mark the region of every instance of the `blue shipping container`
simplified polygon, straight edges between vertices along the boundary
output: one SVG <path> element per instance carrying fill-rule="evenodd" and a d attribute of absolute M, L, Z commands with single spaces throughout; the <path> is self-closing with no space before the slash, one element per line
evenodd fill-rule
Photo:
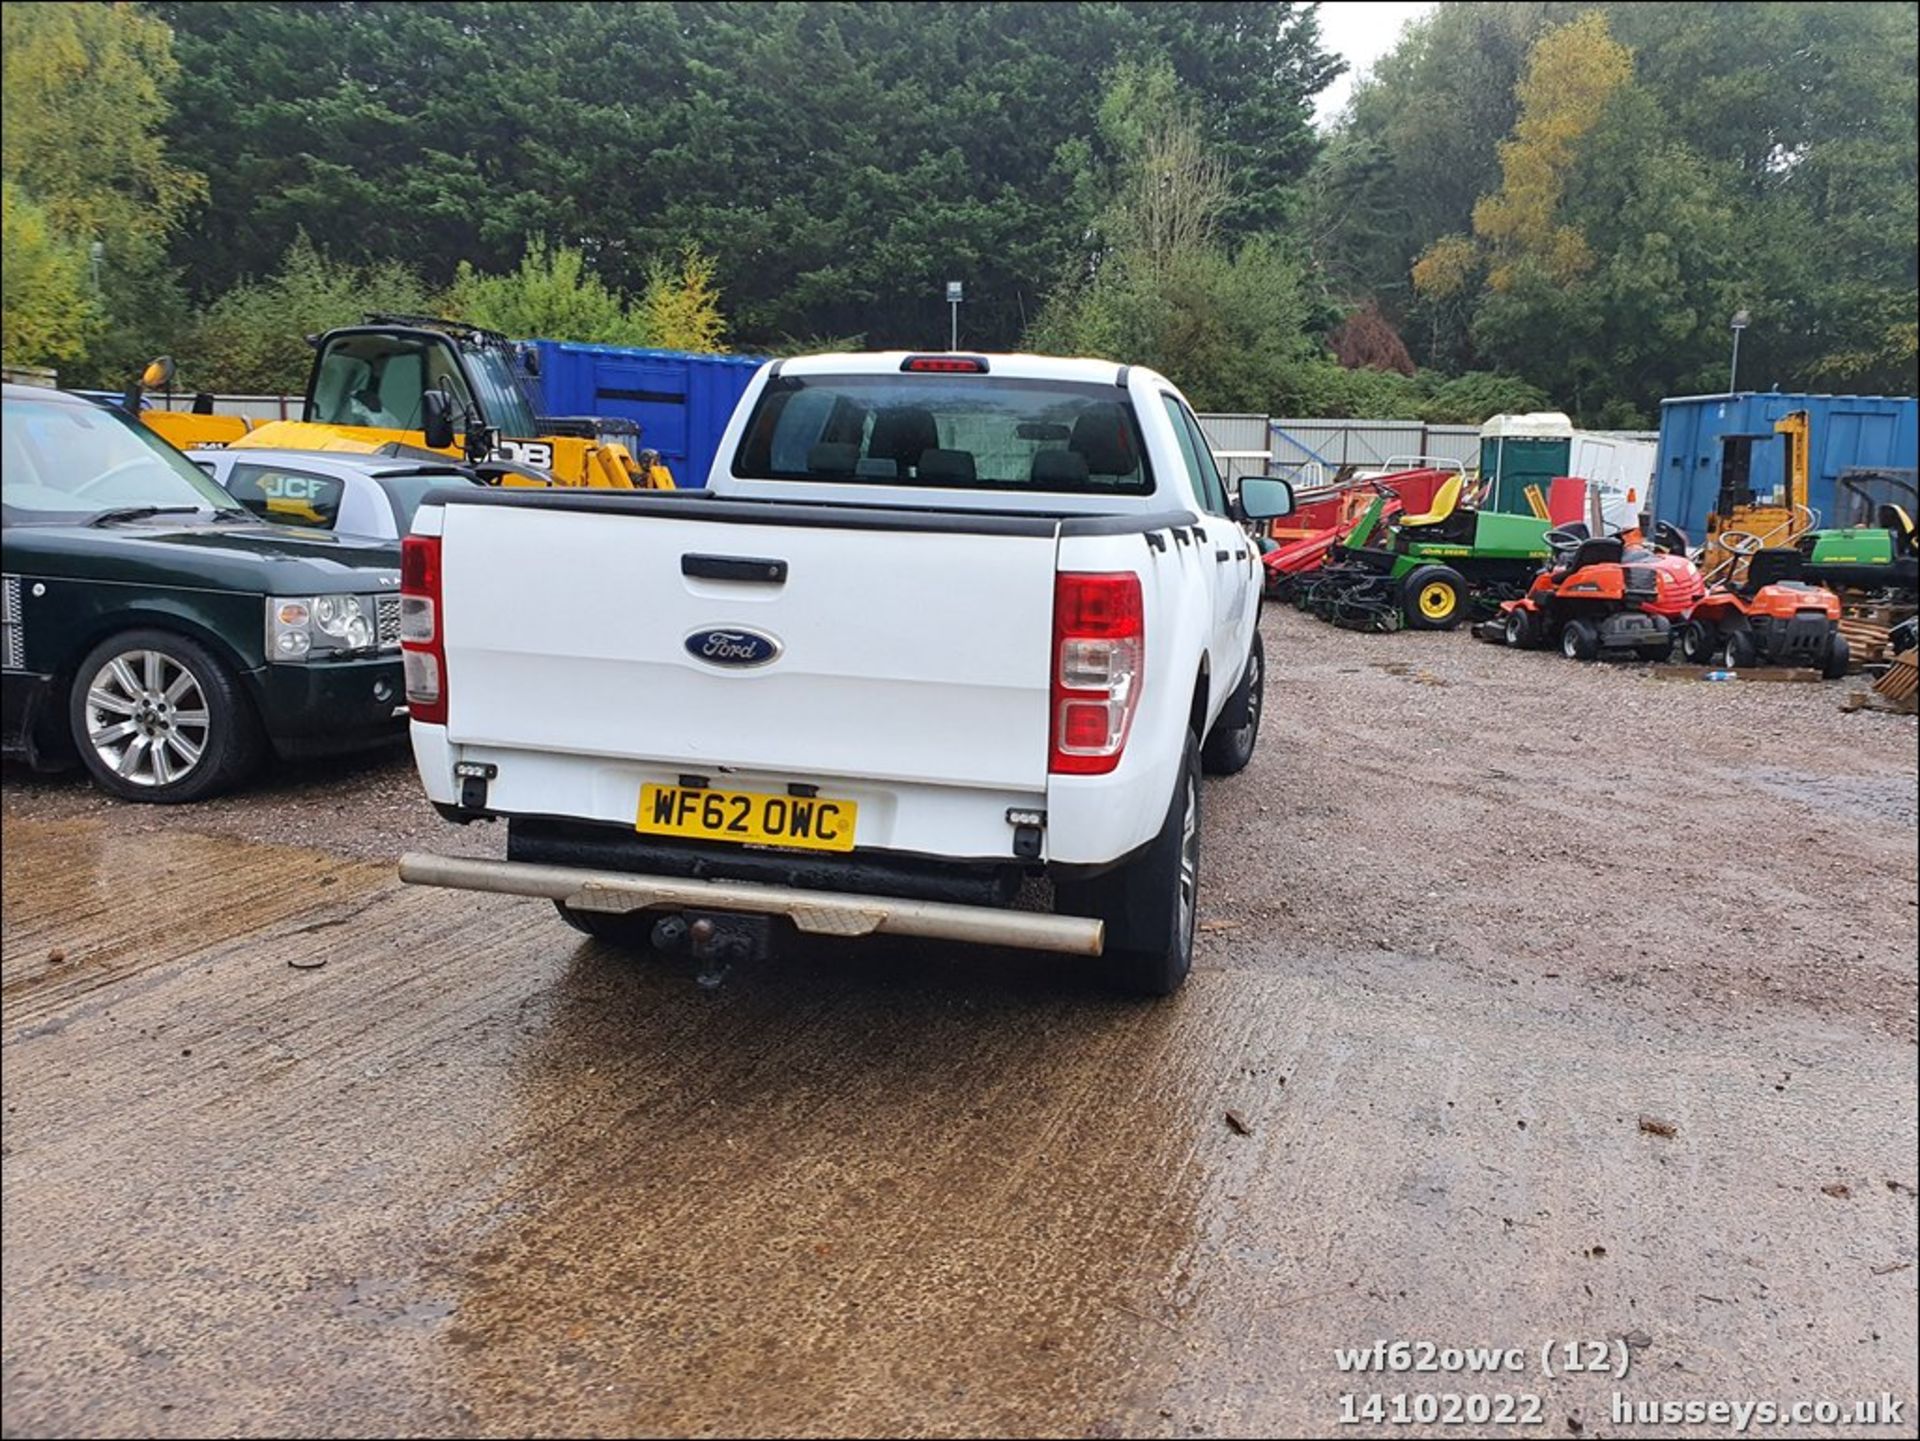
<path fill-rule="evenodd" d="M 1762 498 L 1777 494 L 1784 505 L 1786 440 L 1773 432 L 1774 422 L 1795 411 L 1808 411 L 1810 427 L 1809 505 L 1826 525 L 1844 524 L 1848 517 L 1838 514 L 1837 478 L 1843 471 L 1863 467 L 1913 469 L 1920 437 L 1920 402 L 1913 397 L 1841 396 L 1745 392 L 1733 394 L 1672 398 L 1663 401 L 1653 502 L 1655 518 L 1676 525 L 1698 541 L 1721 492 L 1728 439 L 1747 439 L 1750 468 L 1746 488 Z"/>
<path fill-rule="evenodd" d="M 641 426 L 641 444 L 660 453 L 681 488 L 704 487 L 723 433 L 736 404 L 765 357 L 703 354 L 540 340 L 535 342 L 540 362 L 539 382 L 544 395 L 545 413 L 558 416 L 610 416 L 634 420 Z"/>

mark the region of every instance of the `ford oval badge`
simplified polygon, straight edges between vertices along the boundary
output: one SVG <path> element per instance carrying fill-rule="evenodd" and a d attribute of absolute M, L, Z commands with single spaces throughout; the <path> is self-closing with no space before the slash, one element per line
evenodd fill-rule
<path fill-rule="evenodd" d="M 737 627 L 713 627 L 698 630 L 688 635 L 684 643 L 686 651 L 696 659 L 711 665 L 729 668 L 752 668 L 766 665 L 778 658 L 783 648 L 779 640 L 758 631 Z"/>

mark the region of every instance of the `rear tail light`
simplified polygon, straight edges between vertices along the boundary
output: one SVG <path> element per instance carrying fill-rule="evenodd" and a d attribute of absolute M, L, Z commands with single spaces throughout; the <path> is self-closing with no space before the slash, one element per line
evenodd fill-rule
<path fill-rule="evenodd" d="M 1145 656 L 1143 600 L 1139 578 L 1132 574 L 1062 573 L 1056 577 L 1054 616 L 1054 659 L 1049 771 L 1066 774 L 1104 774 L 1118 765 L 1138 703 Z"/>
<path fill-rule="evenodd" d="M 401 592 L 401 644 L 406 693 L 412 720 L 445 726 L 448 713 L 444 640 L 441 631 L 441 537 L 408 535 L 402 542 Z"/>

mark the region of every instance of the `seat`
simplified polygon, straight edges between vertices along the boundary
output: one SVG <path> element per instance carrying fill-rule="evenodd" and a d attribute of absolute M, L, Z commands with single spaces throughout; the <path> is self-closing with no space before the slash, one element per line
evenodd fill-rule
<path fill-rule="evenodd" d="M 809 473 L 821 475 L 846 476 L 854 474 L 859 457 L 859 447 L 855 444 L 828 442 L 819 442 L 810 447 L 807 457 L 807 468 Z"/>
<path fill-rule="evenodd" d="M 1071 450 L 1049 449 L 1036 452 L 1032 460 L 1030 479 L 1035 486 L 1062 489 L 1084 487 L 1090 473 L 1085 455 Z"/>
<path fill-rule="evenodd" d="M 1075 419 L 1068 449 L 1084 458 L 1089 473 L 1116 477 L 1133 475 L 1139 467 L 1131 426 L 1124 408 L 1116 402 L 1096 402 L 1085 407 Z"/>
<path fill-rule="evenodd" d="M 894 460 L 903 479 L 918 465 L 923 452 L 940 448 L 937 427 L 932 411 L 921 407 L 898 406 L 881 409 L 876 416 L 867 447 L 868 458 Z"/>
<path fill-rule="evenodd" d="M 1439 525 L 1448 519 L 1457 508 L 1464 487 L 1464 476 L 1455 475 L 1444 483 L 1434 494 L 1431 509 L 1421 514 L 1401 517 L 1401 528 Z"/>
<path fill-rule="evenodd" d="M 1804 573 L 1805 557 L 1796 547 L 1760 549 L 1749 558 L 1744 579 L 1737 588 L 1740 594 L 1752 596 L 1767 585 L 1801 579 Z"/>
<path fill-rule="evenodd" d="M 1619 563 L 1623 560 L 1625 548 L 1620 537 L 1588 538 L 1575 550 L 1567 564 L 1553 573 L 1557 576 L 1567 575 L 1589 566 Z"/>
<path fill-rule="evenodd" d="M 976 481 L 975 457 L 972 452 L 952 449 L 928 448 L 920 453 L 917 476 L 920 483 L 932 485 L 970 485 Z"/>
<path fill-rule="evenodd" d="M 1891 531 L 1894 535 L 1896 551 L 1911 553 L 1916 549 L 1916 524 L 1903 507 L 1896 504 L 1885 504 L 1880 506 L 1877 519 L 1882 527 Z"/>

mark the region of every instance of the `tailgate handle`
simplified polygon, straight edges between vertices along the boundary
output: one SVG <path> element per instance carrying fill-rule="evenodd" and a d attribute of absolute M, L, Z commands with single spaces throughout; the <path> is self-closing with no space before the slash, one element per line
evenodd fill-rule
<path fill-rule="evenodd" d="M 788 563 L 781 559 L 690 554 L 681 556 L 681 571 L 684 576 L 704 579 L 784 584 L 788 574 Z"/>

